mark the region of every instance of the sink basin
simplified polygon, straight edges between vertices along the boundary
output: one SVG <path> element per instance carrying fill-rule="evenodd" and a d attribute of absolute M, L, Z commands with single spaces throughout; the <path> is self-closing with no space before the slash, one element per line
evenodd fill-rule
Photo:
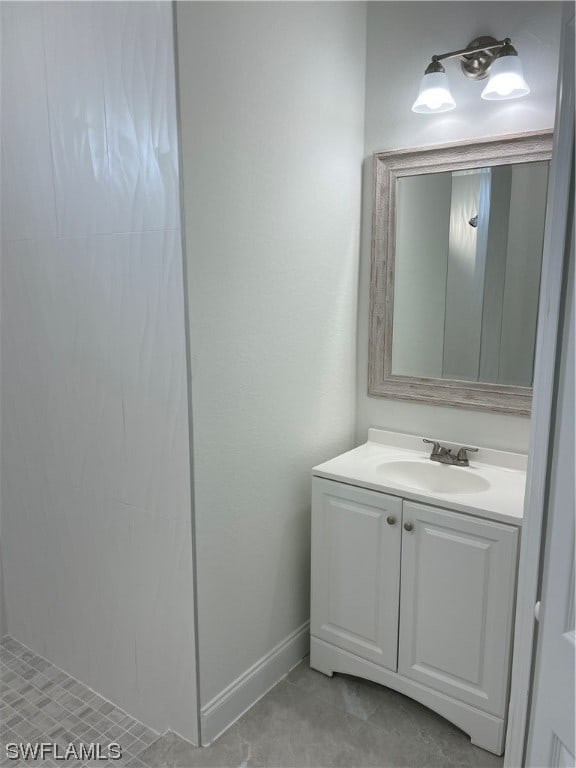
<path fill-rule="evenodd" d="M 399 485 L 430 493 L 448 494 L 453 493 L 457 494 L 476 493 L 488 490 L 490 483 L 483 477 L 476 474 L 469 469 L 437 463 L 409 460 L 385 462 L 379 465 L 377 469 L 383 483 L 389 485 Z"/>

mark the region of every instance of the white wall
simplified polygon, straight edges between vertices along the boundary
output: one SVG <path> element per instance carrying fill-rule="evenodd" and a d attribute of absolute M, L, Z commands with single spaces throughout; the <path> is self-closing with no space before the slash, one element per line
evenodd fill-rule
<path fill-rule="evenodd" d="M 359 311 L 357 442 L 364 442 L 369 425 L 441 437 L 461 443 L 487 445 L 504 449 L 527 450 L 529 419 L 367 396 L 367 368 L 372 185 L 371 154 L 376 151 L 470 139 L 531 130 L 550 129 L 553 125 L 561 4 L 550 2 L 369 2 L 368 7 L 367 75 L 362 238 Z M 532 91 L 529 97 L 517 102 L 487 102 L 479 98 L 483 83 L 473 83 L 460 74 L 457 63 L 448 63 L 446 67 L 458 109 L 442 115 L 428 116 L 412 113 L 411 108 L 424 70 L 432 55 L 467 45 L 473 38 L 483 33 L 497 37 L 510 36 L 520 52 Z"/>
<path fill-rule="evenodd" d="M 197 526 L 201 700 L 204 706 L 308 619 L 310 476 L 311 466 L 352 446 L 354 440 L 356 307 L 365 75 L 365 4 L 356 3 L 281 3 L 182 3 L 177 6 L 182 151 L 191 344 L 196 522 Z"/>
<path fill-rule="evenodd" d="M 444 342 L 444 318 L 446 306 L 446 281 L 448 261 L 452 180 L 451 173 L 438 173 L 400 179 L 397 187 L 396 258 L 394 281 L 394 313 L 392 359 L 392 373 L 399 375 L 441 377 Z"/>
<path fill-rule="evenodd" d="M 491 168 L 491 182 L 485 258 L 485 277 L 483 295 L 483 307 L 480 358 L 480 381 L 497 381 L 499 376 L 499 368 L 504 289 L 506 270 L 511 184 L 515 166 L 511 165 Z M 541 250 L 540 250 L 539 257 L 541 261 Z"/>
<path fill-rule="evenodd" d="M 446 308 L 444 320 L 443 377 L 461 380 L 477 380 L 479 371 L 485 264 L 486 260 L 486 236 L 487 232 L 485 211 L 489 206 L 490 170 L 484 169 L 479 171 L 453 173 L 447 272 L 445 287 L 446 297 Z M 471 227 L 469 222 L 473 215 L 478 216 L 479 226 Z"/>
<path fill-rule="evenodd" d="M 537 320 L 542 251 L 545 220 L 545 206 L 548 171 L 546 164 L 523 164 L 513 167 L 510 210 L 500 349 L 499 380 L 506 383 L 528 385 L 532 378 Z"/>
<path fill-rule="evenodd" d="M 156 729 L 174 728 L 194 740 L 196 733 L 190 501 L 182 267 L 180 243 L 172 11 L 170 3 L 2 3 L 2 555 L 8 632 Z"/>

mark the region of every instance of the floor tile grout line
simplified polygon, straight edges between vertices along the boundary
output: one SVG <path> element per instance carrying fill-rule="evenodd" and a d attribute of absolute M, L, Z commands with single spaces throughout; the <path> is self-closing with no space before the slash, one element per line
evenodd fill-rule
<path fill-rule="evenodd" d="M 57 698 L 56 702 L 61 708 L 66 710 L 68 714 L 67 716 L 72 715 L 76 716 L 79 720 L 87 725 L 91 725 L 90 723 L 77 715 L 75 713 L 84 707 L 82 706 L 89 706 L 89 702 L 82 702 L 82 705 L 71 710 L 67 704 L 61 704 Z M 28 703 L 43 712 L 43 708 L 38 706 L 38 703 L 34 701 L 20 691 L 12 687 L 8 684 L 11 690 L 21 698 L 22 698 Z M 32 686 L 36 691 L 46 697 L 54 696 L 54 694 L 48 694 L 35 686 L 32 682 L 27 683 Z M 104 732 L 105 733 L 113 727 L 119 724 L 106 718 L 108 727 Z M 129 726 L 132 728 L 137 724 L 141 721 L 136 721 Z M 99 712 L 100 710 L 96 709 L 92 711 Z M 61 689 L 66 693 L 66 689 Z M 129 731 L 129 729 L 124 730 Z"/>
<path fill-rule="evenodd" d="M 40 659 L 56 669 L 67 677 L 79 683 L 87 689 L 91 691 L 105 702 L 111 704 L 117 711 L 124 713 L 125 717 L 130 717 L 138 723 L 142 724 L 149 730 L 159 736 L 160 734 L 156 731 L 132 716 L 116 704 L 100 694 L 90 687 L 75 677 L 56 665 L 48 659 L 36 653 L 19 641 L 9 635 L 4 635 L 0 642 L 0 647 L 5 644 L 5 640 L 8 639 L 21 646 L 27 652 Z M 55 683 L 58 687 L 62 688 L 61 684 Z M 17 658 L 9 649 L 7 651 Z M 28 664 L 29 667 L 34 668 L 33 665 Z M 34 683 L 29 683 L 34 687 Z M 87 705 L 89 702 L 85 702 Z"/>
<path fill-rule="evenodd" d="M 22 720 L 36 730 L 40 731 L 39 735 L 36 741 L 42 741 L 42 737 L 46 737 L 46 740 L 51 739 L 57 743 L 57 737 L 52 736 L 50 732 L 47 733 L 37 728 L 30 721 L 23 717 Z M 136 758 L 146 750 L 146 749 L 158 739 L 154 739 L 149 745 L 146 745 L 136 753 L 127 748 L 125 748 L 117 741 L 122 748 L 123 754 L 125 750 L 130 760 L 131 759 Z M 82 738 L 73 732 L 72 730 L 64 729 L 64 733 L 74 737 L 73 741 L 82 742 Z M 20 726 L 20 722 L 16 726 L 12 726 L 10 730 L 19 736 L 22 735 L 13 729 Z M 102 736 L 106 734 L 97 734 L 97 736 Z M 122 734 L 117 738 L 121 738 Z M 125 733 L 129 733 L 127 730 Z"/>
<path fill-rule="evenodd" d="M 11 730 L 19 739 L 36 742 L 42 741 L 58 743 L 60 737 L 41 731 L 32 739 L 25 733 L 19 733 L 15 728 L 20 729 L 20 723 L 15 726 L 11 726 Z M 156 739 L 148 745 L 140 741 L 140 743 L 134 746 L 140 747 L 137 752 L 133 751 L 133 743 L 128 747 L 124 746 L 121 741 L 123 733 L 115 740 L 110 740 L 110 743 L 118 743 L 121 747 L 124 755 L 130 759 L 137 757 L 141 754 L 152 744 L 156 741 Z M 62 739 L 63 744 L 74 743 L 96 743 L 97 740 L 102 737 L 102 734 L 96 734 L 96 737 L 90 739 L 90 741 L 86 741 L 79 735 L 71 731 L 64 731 L 64 733 L 73 738 L 67 741 Z M 24 721 L 33 728 L 36 727 L 28 721 Z"/>
<path fill-rule="evenodd" d="M 28 708 L 25 715 L 7 701 L 6 704 L 14 715 L 10 715 L 9 721 L 16 715 L 21 719 L 9 729 L 18 735 L 27 734 L 38 741 L 44 736 L 55 741 L 62 737 L 81 743 L 87 734 L 79 735 L 85 731 L 95 731 L 90 736 L 92 743 L 98 739 L 116 740 L 122 748 L 126 761 L 135 760 L 162 735 L 127 713 L 117 705 L 31 649 L 10 636 L 4 636 L 0 644 L 3 671 L 8 670 L 15 677 L 2 685 L 16 697 L 12 703 L 23 702 L 20 706 Z M 47 712 L 37 703 L 47 697 L 59 710 L 55 713 L 51 710 Z M 42 690 L 34 679 L 38 674 L 46 679 L 49 690 Z M 82 719 L 77 713 L 89 707 L 90 720 Z M 123 715 L 119 720 L 109 719 L 106 715 L 113 712 Z M 52 722 L 48 726 L 37 725 L 43 718 Z M 120 729 L 120 733 L 110 736 L 106 734 L 115 729 Z M 51 677 L 54 671 L 64 678 L 57 681 L 58 677 Z M 80 697 L 88 693 L 93 694 L 86 700 Z M 72 690 L 80 685 L 80 695 Z M 66 696 L 71 697 L 72 701 L 63 702 Z M 104 707 L 112 707 L 108 712 L 102 711 Z M 33 675 L 24 678 L 23 673 L 28 675 L 31 670 Z M 93 720 L 94 715 L 98 715 L 96 725 Z M 62 725 L 72 718 L 72 724 Z M 32 693 L 36 701 L 29 698 Z M 120 725 L 128 720 L 127 726 Z"/>

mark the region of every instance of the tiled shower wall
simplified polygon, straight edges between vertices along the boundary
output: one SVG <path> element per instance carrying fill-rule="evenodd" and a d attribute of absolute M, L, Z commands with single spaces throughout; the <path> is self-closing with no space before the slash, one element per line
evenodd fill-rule
<path fill-rule="evenodd" d="M 2 8 L 2 403 L 2 559 L 7 632 L 158 731 L 170 727 L 196 741 L 193 604 L 186 380 L 172 20 L 171 3 L 135 2 L 3 3 Z"/>

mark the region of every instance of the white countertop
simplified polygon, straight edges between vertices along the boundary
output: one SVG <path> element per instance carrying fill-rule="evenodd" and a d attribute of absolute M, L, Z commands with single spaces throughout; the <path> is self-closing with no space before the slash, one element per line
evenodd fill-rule
<path fill-rule="evenodd" d="M 486 490 L 462 493 L 433 493 L 408 486 L 384 484 L 382 476 L 382 464 L 393 461 L 429 461 L 431 447 L 422 443 L 422 437 L 374 429 L 370 429 L 367 443 L 313 468 L 312 475 L 397 496 L 518 526 L 522 525 L 527 455 L 480 448 L 477 453 L 470 454 L 470 468 L 449 467 L 435 463 L 441 471 L 473 473 L 485 479 L 489 486 Z M 441 444 L 450 447 L 459 447 L 452 443 L 438 439 Z"/>

